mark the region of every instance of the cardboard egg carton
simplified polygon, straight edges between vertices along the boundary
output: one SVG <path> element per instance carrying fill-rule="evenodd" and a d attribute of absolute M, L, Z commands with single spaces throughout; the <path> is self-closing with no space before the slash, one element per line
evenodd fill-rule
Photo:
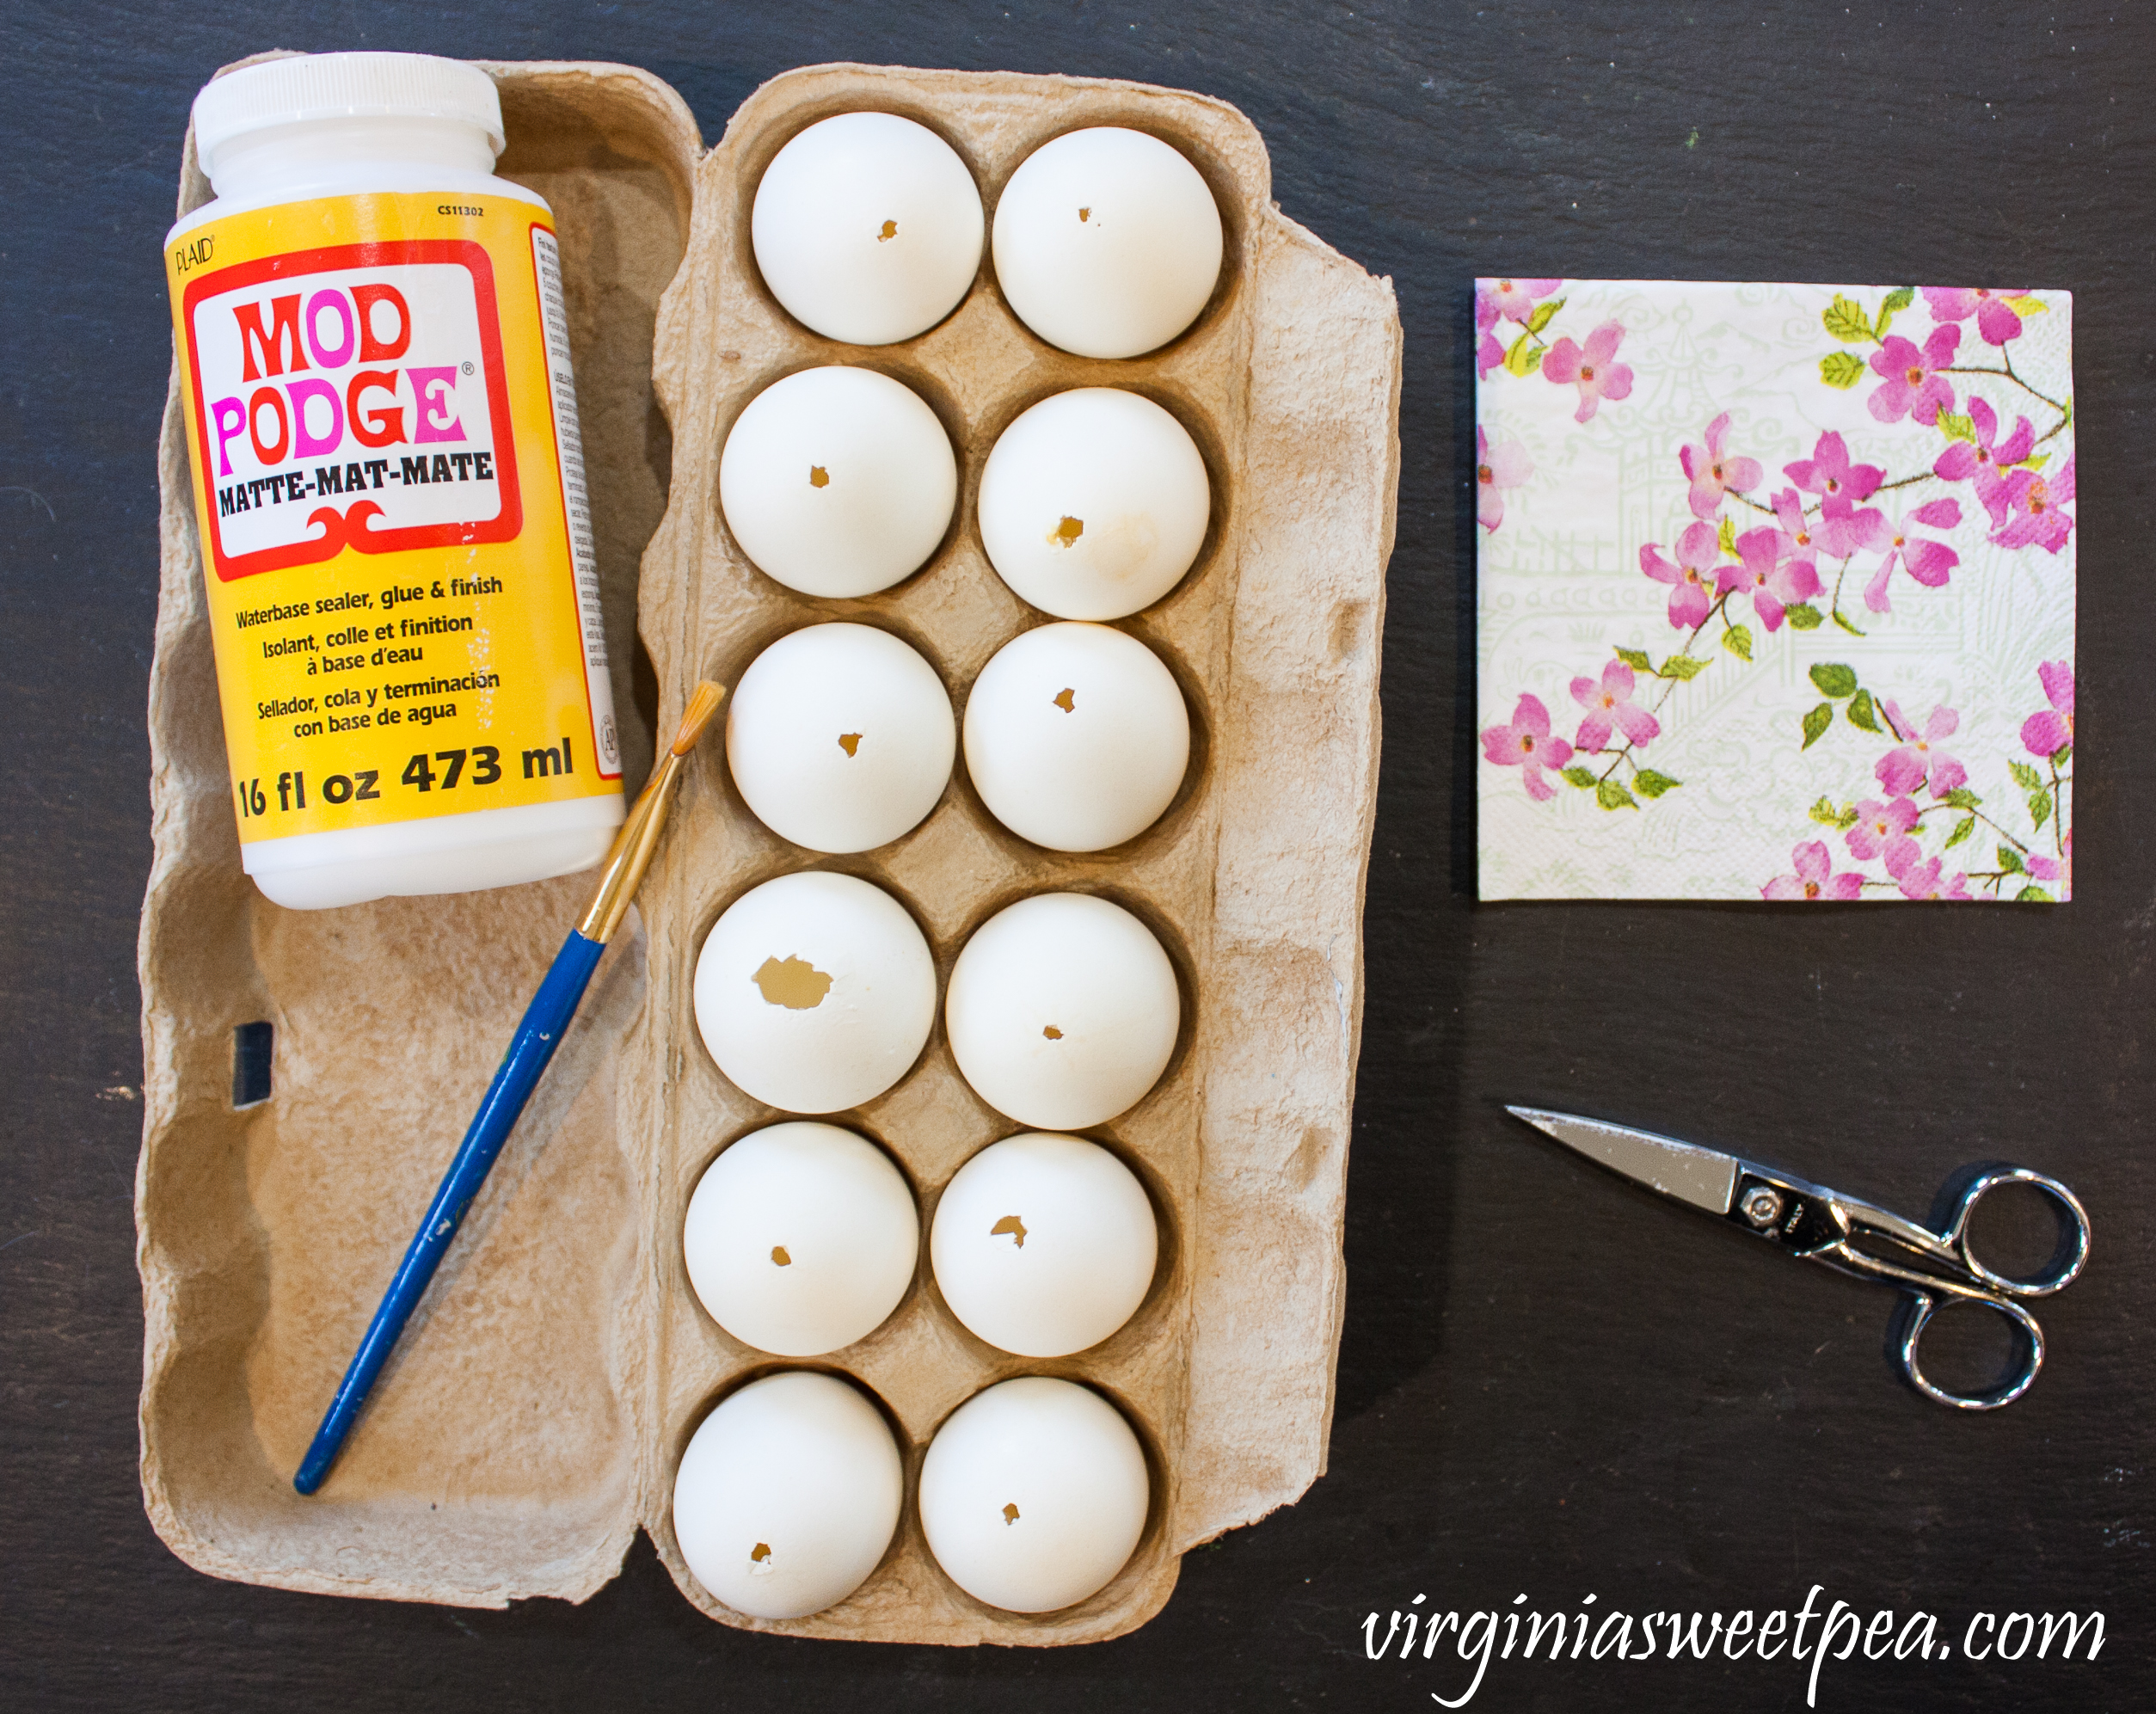
<path fill-rule="evenodd" d="M 611 1578 L 641 1526 L 691 1602 L 726 1623 L 799 1635 L 911 1642 L 1062 1643 L 1121 1635 L 1160 1608 L 1188 1548 L 1296 1499 L 1323 1471 L 1343 1293 L 1340 1231 L 1361 990 L 1359 921 L 1377 783 L 1379 645 L 1397 471 L 1399 330 L 1391 292 L 1277 212 L 1260 137 L 1234 108 L 1201 95 L 1108 81 L 835 65 L 788 73 L 753 95 L 708 156 L 673 92 L 622 66 L 497 65 L 510 143 L 499 170 L 544 193 L 556 211 L 630 779 L 651 753 L 628 636 L 630 603 L 656 679 L 656 726 L 669 732 L 697 677 L 734 681 L 765 645 L 801 624 L 847 618 L 894 631 L 937 668 L 957 706 L 994 650 L 1044 617 L 1010 594 L 982 553 L 972 501 L 996 434 L 1031 403 L 1075 385 L 1128 387 L 1176 414 L 1207 458 L 1214 516 L 1197 564 L 1164 600 L 1122 623 L 1176 673 L 1194 715 L 1190 775 L 1160 823 L 1115 851 L 1072 857 L 1033 848 L 994 823 L 960 771 L 937 810 L 904 839 L 854 857 L 788 846 L 746 812 L 714 742 L 699 751 L 631 935 L 620 938 L 328 1486 L 303 1501 L 289 1477 L 529 995 L 588 890 L 588 876 L 486 894 L 293 914 L 261 900 L 238 867 L 176 396 L 163 430 L 163 592 L 150 703 L 157 851 L 142 931 L 146 1118 L 137 1201 L 147 1323 L 141 1469 L 151 1520 L 183 1559 L 214 1575 L 323 1592 L 492 1606 L 537 1594 L 580 1600 Z M 970 931 L 1007 903 L 1045 889 L 1095 892 L 1137 912 L 1169 950 L 1183 988 L 1182 1036 L 1158 1088 L 1094 1135 L 1138 1172 L 1161 1216 L 1161 1264 L 1146 1303 L 1102 1346 L 1050 1362 L 1010 1357 L 967 1334 L 940 1301 L 926 1257 L 899 1310 L 869 1338 L 808 1365 L 850 1376 L 881 1404 L 906 1457 L 908 1501 L 891 1551 L 847 1601 L 798 1622 L 750 1619 L 703 1592 L 680 1558 L 669 1521 L 674 1466 L 697 1423 L 733 1385 L 787 1365 L 730 1340 L 690 1291 L 679 1235 L 697 1177 L 727 1143 L 776 1119 L 720 1074 L 694 1028 L 694 958 L 717 914 L 752 885 L 805 867 L 859 875 L 910 908 L 946 974 Z M 762 167 L 805 124 L 862 108 L 906 114 L 941 133 L 974 169 L 987 206 L 1034 147 L 1081 126 L 1130 125 L 1173 142 L 1213 187 L 1227 233 L 1221 286 L 1193 329 L 1159 353 L 1119 363 L 1073 359 L 1029 334 L 1003 304 L 990 268 L 937 329 L 892 347 L 838 347 L 786 317 L 754 269 L 747 216 Z M 943 419 L 961 460 L 958 517 L 929 564 L 898 588 L 857 602 L 803 599 L 757 574 L 728 534 L 716 498 L 719 455 L 733 419 L 771 380 L 829 361 L 865 364 L 905 382 Z M 1119 1404 L 1147 1450 L 1152 1510 L 1132 1561 L 1089 1601 L 1044 1616 L 1002 1613 L 958 1590 L 927 1553 L 912 1493 L 937 1425 L 983 1385 L 1029 1372 L 1082 1380 Z M 965 1158 L 1019 1127 L 983 1105 L 956 1072 L 940 1023 L 920 1061 L 890 1092 L 837 1121 L 881 1142 L 912 1181 L 924 1216 Z M 233 1109 L 233 1029 L 256 1018 L 276 1026 L 273 1095 Z M 208 197 L 188 151 L 181 208 Z"/>

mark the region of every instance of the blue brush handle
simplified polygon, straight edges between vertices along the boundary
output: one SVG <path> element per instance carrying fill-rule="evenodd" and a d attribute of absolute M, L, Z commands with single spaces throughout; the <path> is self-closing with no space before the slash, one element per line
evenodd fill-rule
<path fill-rule="evenodd" d="M 531 1004 L 461 1146 L 343 1378 L 293 1483 L 300 1495 L 313 1495 L 325 1479 L 390 1354 L 576 1011 L 605 944 L 572 931 Z"/>

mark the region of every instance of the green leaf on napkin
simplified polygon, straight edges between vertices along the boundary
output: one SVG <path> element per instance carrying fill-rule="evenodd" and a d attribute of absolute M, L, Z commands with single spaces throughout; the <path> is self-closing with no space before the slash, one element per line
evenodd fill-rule
<path fill-rule="evenodd" d="M 1839 293 L 1821 316 L 1827 334 L 1846 343 L 1872 341 L 1875 338 L 1870 321 L 1860 305 Z"/>
<path fill-rule="evenodd" d="M 1836 352 L 1821 359 L 1820 370 L 1821 381 L 1831 387 L 1845 390 L 1855 387 L 1866 373 L 1866 366 L 1862 359 L 1849 352 Z"/>

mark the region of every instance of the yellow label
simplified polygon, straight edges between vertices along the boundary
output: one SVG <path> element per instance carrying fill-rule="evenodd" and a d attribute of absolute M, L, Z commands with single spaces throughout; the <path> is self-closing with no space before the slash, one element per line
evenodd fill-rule
<path fill-rule="evenodd" d="M 193 228 L 169 243 L 168 269 L 224 721 L 243 842 L 618 793 L 620 772 L 555 236 L 544 210 L 513 197 L 460 194 L 332 197 L 236 214 Z"/>

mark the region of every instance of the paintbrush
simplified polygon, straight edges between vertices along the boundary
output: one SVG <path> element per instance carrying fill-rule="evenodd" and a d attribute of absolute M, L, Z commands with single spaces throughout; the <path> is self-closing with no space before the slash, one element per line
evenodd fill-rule
<path fill-rule="evenodd" d="M 689 755 L 719 708 L 725 691 L 716 683 L 703 681 L 694 690 L 675 740 L 662 758 L 616 836 L 591 905 L 565 942 L 531 1003 L 459 1148 L 344 1375 L 293 1483 L 300 1495 L 314 1494 L 327 1477 L 379 1375 L 572 1019 L 607 943 L 618 928 L 652 858 Z"/>

